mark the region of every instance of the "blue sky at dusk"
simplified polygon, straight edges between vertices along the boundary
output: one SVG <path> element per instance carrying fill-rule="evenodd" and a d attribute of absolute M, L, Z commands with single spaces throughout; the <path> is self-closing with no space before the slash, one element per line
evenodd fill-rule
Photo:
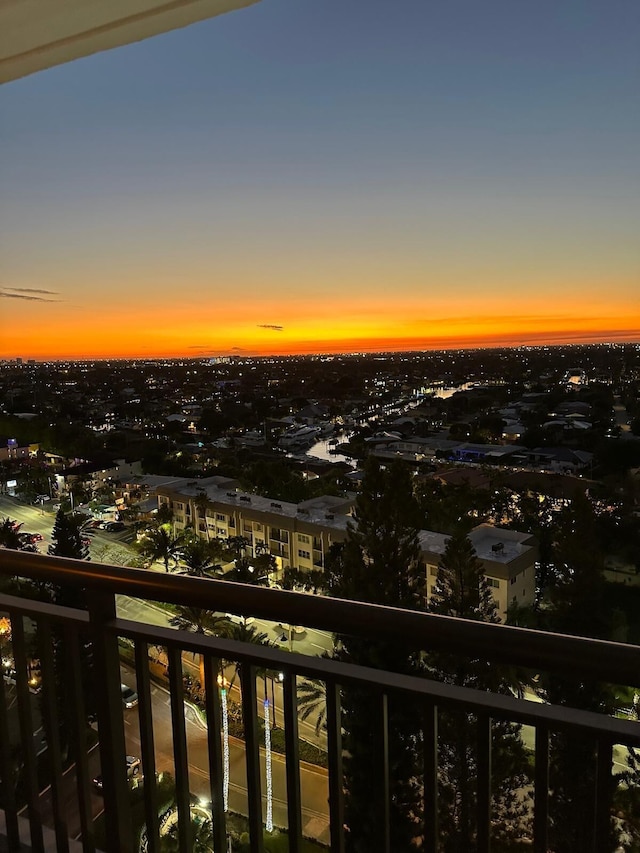
<path fill-rule="evenodd" d="M 250 8 L 7 84 L 0 89 L 1 207 L 0 356 L 182 355 L 192 346 L 207 351 L 288 352 L 373 347 L 451 344 L 640 338 L 640 109 L 640 4 L 633 2 L 429 2 L 414 0 L 264 0 Z M 16 328 L 26 303 L 10 293 L 50 292 L 29 303 L 30 330 Z M 125 309 L 136 335 L 114 335 L 114 324 Z M 283 325 L 282 333 L 262 326 Z"/>

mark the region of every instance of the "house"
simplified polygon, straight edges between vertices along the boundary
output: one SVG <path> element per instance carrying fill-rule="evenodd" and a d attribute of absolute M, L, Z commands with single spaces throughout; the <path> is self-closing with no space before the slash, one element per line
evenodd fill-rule
<path fill-rule="evenodd" d="M 59 473 L 55 474 L 56 484 L 59 493 L 66 493 L 76 485 L 80 484 L 94 492 L 109 482 L 114 485 L 142 473 L 141 460 L 129 460 L 122 459 L 105 459 L 101 461 L 86 462 L 66 468 Z"/>
<path fill-rule="evenodd" d="M 39 448 L 39 444 L 32 444 L 24 442 L 20 443 L 17 439 L 4 436 L 0 436 L 0 462 L 5 461 L 19 459 L 26 459 L 36 455 Z"/>

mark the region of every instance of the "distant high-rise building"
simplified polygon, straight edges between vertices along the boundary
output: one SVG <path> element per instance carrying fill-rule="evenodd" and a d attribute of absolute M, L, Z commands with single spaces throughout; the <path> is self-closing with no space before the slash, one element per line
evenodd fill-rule
<path fill-rule="evenodd" d="M 23 360 L 21 357 L 17 357 L 16 359 L 16 363 L 17 365 L 21 365 L 23 364 Z"/>

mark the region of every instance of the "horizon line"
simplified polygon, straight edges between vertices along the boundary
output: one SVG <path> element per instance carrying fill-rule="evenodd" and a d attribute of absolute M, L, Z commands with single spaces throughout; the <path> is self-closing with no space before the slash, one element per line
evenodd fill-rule
<path fill-rule="evenodd" d="M 484 345 L 462 344 L 458 345 L 402 348 L 357 348 L 330 350 L 313 350 L 284 353 L 280 352 L 267 353 L 222 351 L 203 354 L 172 354 L 160 355 L 144 354 L 132 355 L 60 356 L 42 357 L 18 355 L 0 357 L 0 364 L 15 364 L 20 358 L 23 366 L 28 366 L 28 362 L 49 363 L 81 362 L 182 361 L 205 361 L 222 358 L 233 359 L 305 358 L 322 357 L 407 354 L 449 353 L 461 350 L 472 351 L 561 349 L 571 347 L 640 346 L 640 335 L 638 339 L 621 339 L 607 338 L 600 340 L 577 340 L 528 343 L 488 344 Z"/>

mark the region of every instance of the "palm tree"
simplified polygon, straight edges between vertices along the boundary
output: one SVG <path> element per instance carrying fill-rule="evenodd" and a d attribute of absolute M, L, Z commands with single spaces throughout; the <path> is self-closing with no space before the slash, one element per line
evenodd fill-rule
<path fill-rule="evenodd" d="M 209 531 L 206 516 L 206 511 L 209 505 L 209 500 L 205 491 L 199 489 L 194 502 L 195 512 L 193 514 L 204 520 L 204 524 L 207 544 L 209 541 Z"/>
<path fill-rule="evenodd" d="M 310 679 L 302 682 L 298 688 L 298 707 L 301 711 L 300 716 L 300 721 L 304 721 L 316 714 L 315 723 L 315 732 L 318 737 L 321 731 L 326 731 L 327 725 L 326 693 L 325 686 L 319 679 Z"/>
<path fill-rule="evenodd" d="M 169 562 L 172 560 L 176 561 L 184 542 L 184 535 L 180 534 L 176 537 L 172 536 L 170 528 L 168 524 L 162 524 L 155 527 L 149 528 L 144 535 L 138 546 L 141 553 L 145 556 L 152 562 L 159 560 L 163 561 L 167 574 L 169 571 Z"/>
<path fill-rule="evenodd" d="M 28 534 L 21 532 L 22 524 L 6 516 L 0 524 L 0 546 L 9 549 L 35 552 L 37 549 L 31 542 Z"/>
<path fill-rule="evenodd" d="M 168 623 L 179 630 L 188 631 L 203 635 L 208 634 L 217 634 L 225 637 L 228 623 L 225 617 L 215 615 L 210 611 L 201 608 L 178 606 L 174 615 Z M 200 684 L 204 686 L 204 656 L 201 652 L 199 666 Z"/>
<path fill-rule="evenodd" d="M 229 548 L 235 555 L 235 563 L 234 568 L 228 571 L 224 577 L 228 580 L 255 585 L 268 585 L 268 575 L 270 571 L 274 571 L 276 566 L 275 559 L 268 551 L 268 546 L 260 542 L 256 546 L 257 557 L 252 559 L 246 553 L 250 545 L 249 540 L 241 536 L 229 537 L 228 544 Z M 266 546 L 267 554 L 263 553 Z"/>
<path fill-rule="evenodd" d="M 271 575 L 277 571 L 277 564 L 276 559 L 271 552 L 268 543 L 264 542 L 258 542 L 255 546 L 255 558 L 254 563 L 258 575 L 262 577 L 266 577 L 268 583 Z"/>
<path fill-rule="evenodd" d="M 191 849 L 192 853 L 211 853 L 213 846 L 213 833 L 212 822 L 208 819 L 202 820 L 194 818 L 192 812 L 191 821 L 191 829 L 190 836 L 192 840 L 192 845 Z M 160 849 L 161 853 L 178 853 L 181 849 L 179 844 L 178 829 L 178 824 L 176 821 L 169 829 L 166 834 L 162 835 L 160 839 Z"/>
<path fill-rule="evenodd" d="M 182 548 L 180 552 L 180 557 L 186 568 L 186 574 L 201 577 L 208 577 L 211 569 L 221 569 L 220 565 L 214 561 L 214 553 L 209 543 L 197 538 L 192 538 Z"/>
<path fill-rule="evenodd" d="M 226 542 L 228 551 L 232 554 L 234 559 L 240 559 L 245 554 L 247 549 L 251 543 L 249 539 L 240 535 L 228 537 Z"/>
<path fill-rule="evenodd" d="M 246 624 L 246 619 L 241 623 L 231 622 L 227 620 L 222 620 L 225 624 L 220 636 L 240 642 L 270 647 L 274 645 L 268 638 L 266 633 L 260 631 L 253 626 Z M 234 673 L 229 685 L 231 689 L 239 673 L 240 667 L 240 663 L 236 661 L 225 661 L 223 666 L 233 666 Z M 265 670 L 257 670 L 257 675 L 263 674 Z"/>

